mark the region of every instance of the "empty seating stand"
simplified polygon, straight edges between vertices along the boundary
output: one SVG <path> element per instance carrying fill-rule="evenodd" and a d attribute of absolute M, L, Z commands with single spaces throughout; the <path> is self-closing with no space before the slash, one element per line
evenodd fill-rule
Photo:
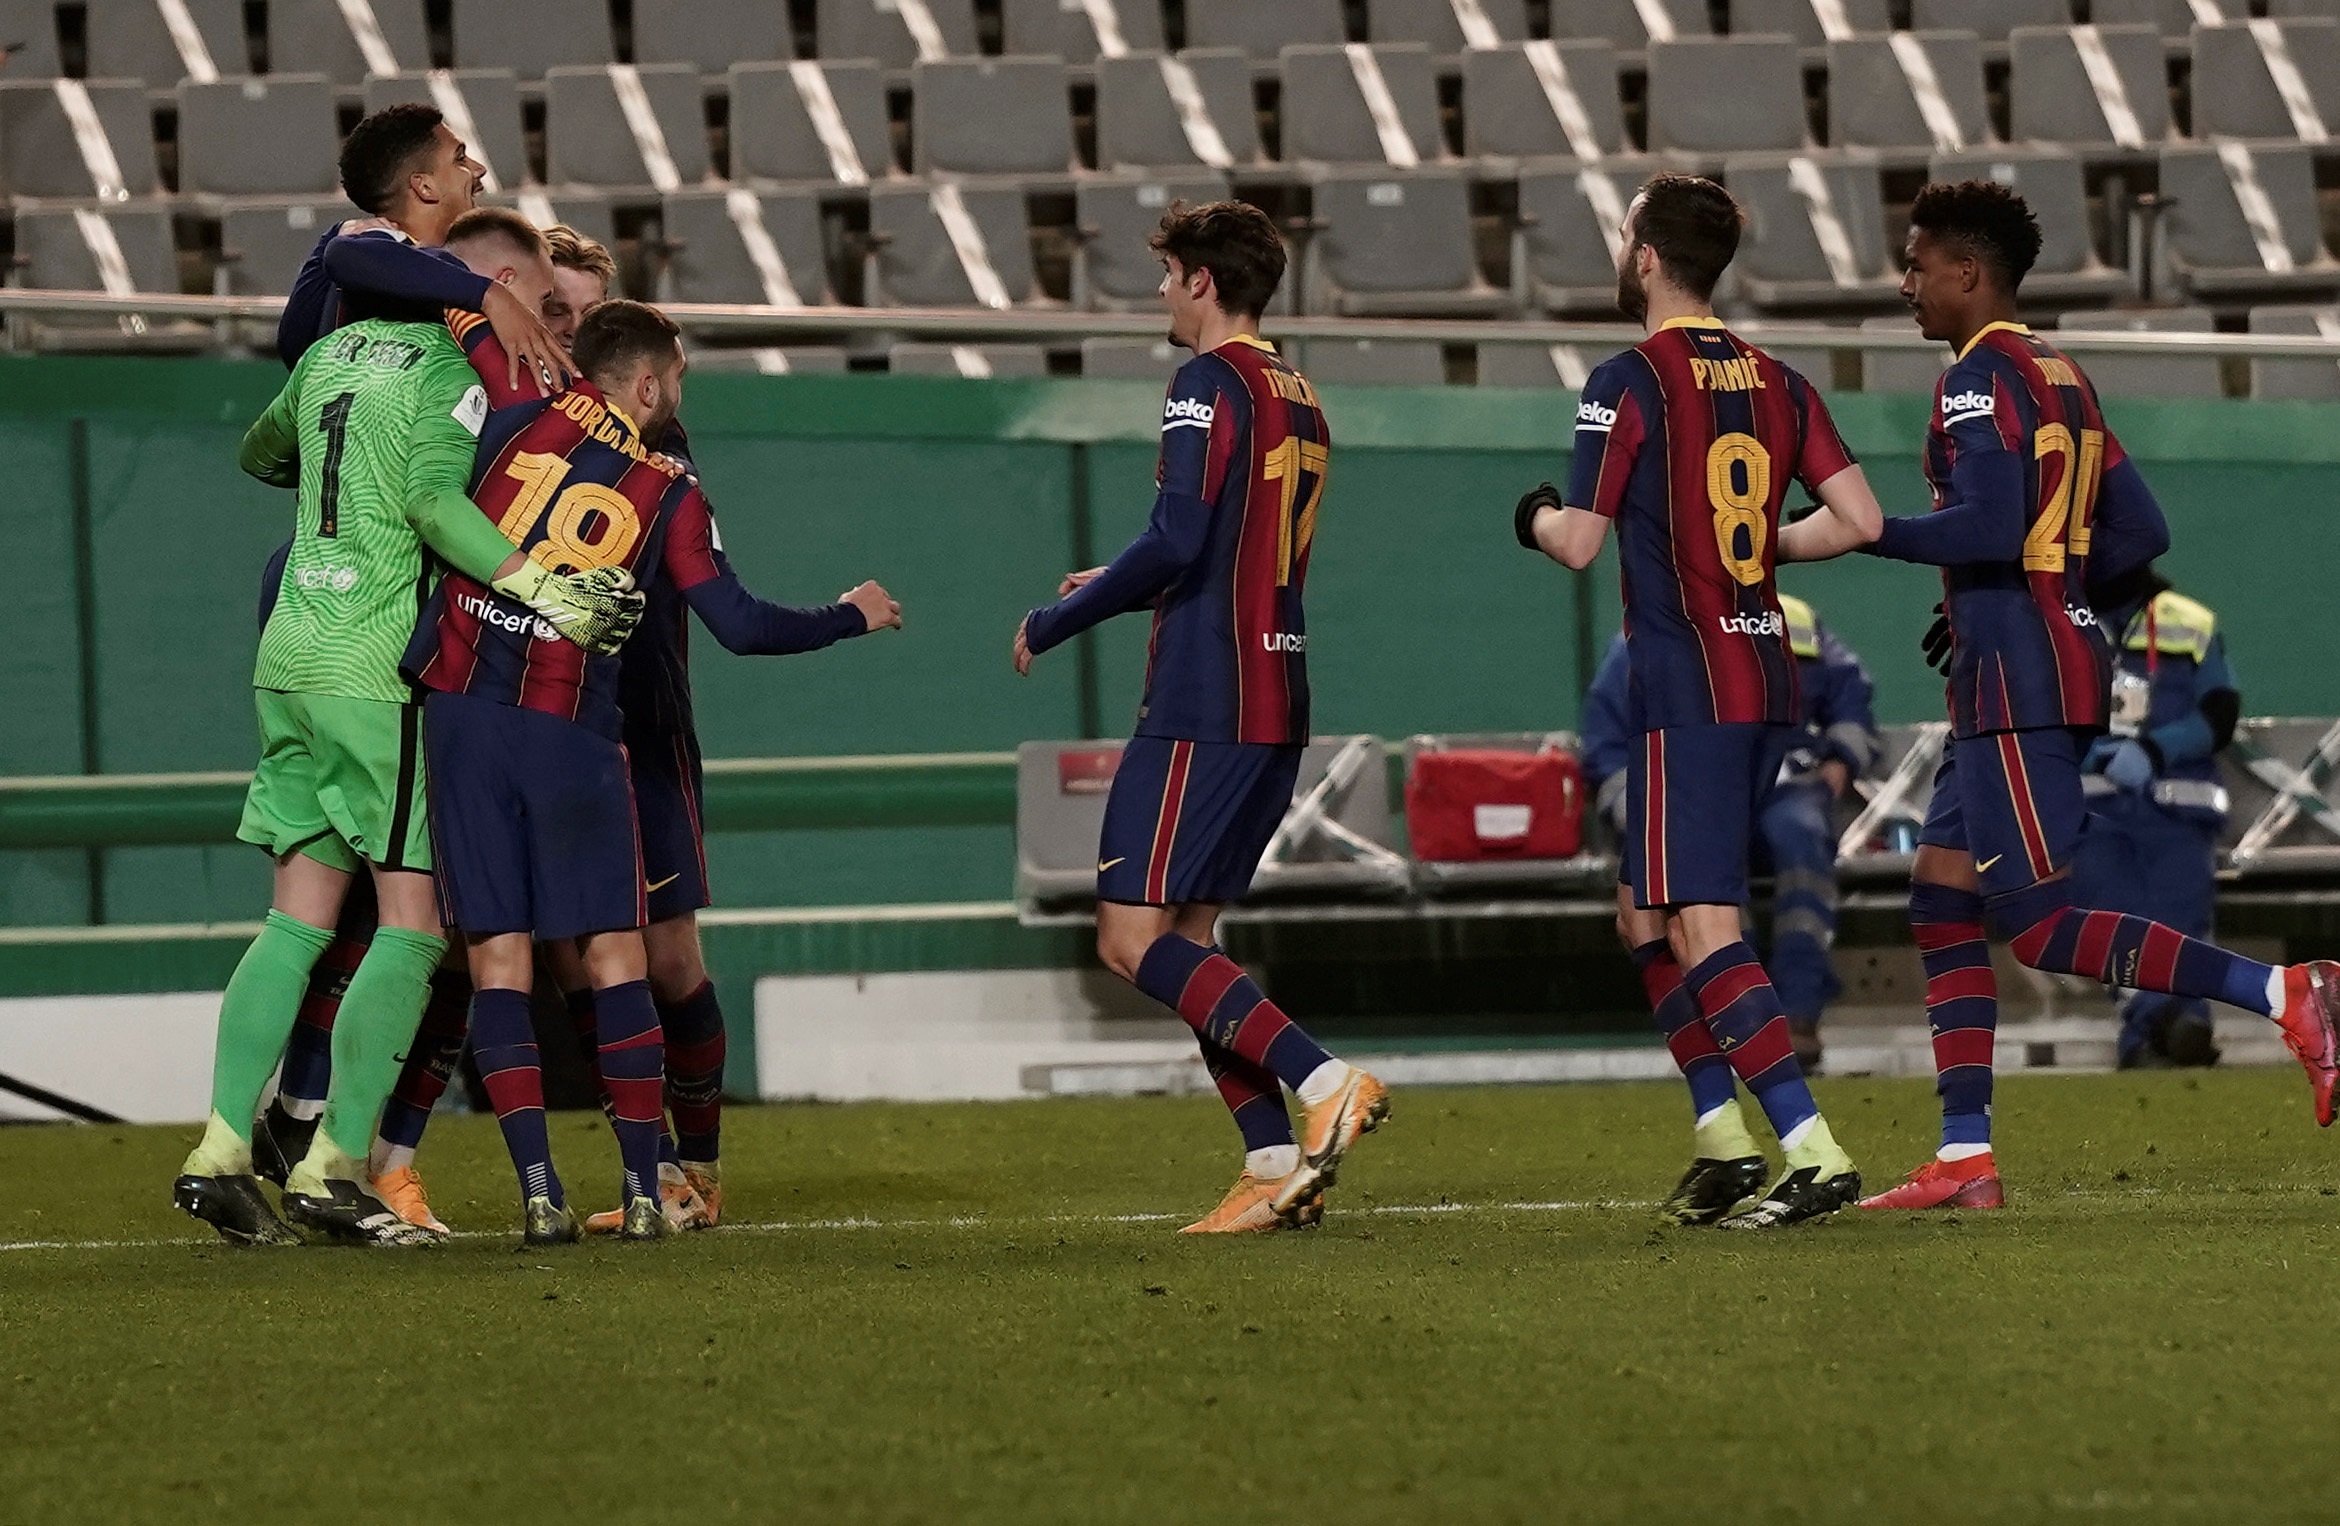
<path fill-rule="evenodd" d="M 663 197 L 659 249 L 663 262 L 662 297 L 669 301 L 761 305 L 786 309 L 832 301 L 819 202 L 811 190 L 752 190 L 737 188 L 677 192 Z"/>
<path fill-rule="evenodd" d="M 889 351 L 889 369 L 898 374 L 957 376 L 965 379 L 1040 378 L 1049 374 L 1045 351 L 1038 345 L 1000 344 L 982 345 L 906 342 L 894 344 Z"/>
<path fill-rule="evenodd" d="M 612 249 L 617 247 L 614 210 L 609 198 L 601 193 L 566 187 L 550 191 L 540 186 L 527 186 L 511 192 L 498 193 L 486 199 L 491 204 L 513 206 L 541 228 L 562 223 Z"/>
<path fill-rule="evenodd" d="M 2147 26 L 2090 26 L 2082 27 L 2017 27 L 2010 36 L 2011 137 L 2019 142 L 2050 142 L 2078 148 L 2087 157 L 2106 160 L 2139 159 L 2157 150 L 2172 132 L 2164 53 L 2157 29 Z"/>
<path fill-rule="evenodd" d="M 116 295 L 178 292 L 180 283 L 170 212 L 154 201 L 102 208 L 19 208 L 14 218 L 16 284 L 39 289 L 101 291 Z M 45 347 L 163 348 L 192 349 L 211 342 L 193 325 L 156 324 L 138 317 L 54 316 L 21 320 L 21 332 Z"/>
<path fill-rule="evenodd" d="M 1290 163 L 1383 164 L 1404 170 L 1444 157 L 1438 121 L 1437 83 L 1429 50 L 1420 44 L 1348 45 L 1287 47 L 1283 54 L 1283 158 Z"/>
<path fill-rule="evenodd" d="M 2091 20 L 2100 25 L 2148 25 L 2159 29 L 2166 47 L 2173 53 L 2183 50 L 2195 25 L 2247 19 L 2251 11 L 2247 0 L 2091 0 Z"/>
<path fill-rule="evenodd" d="M 730 72 L 731 173 L 734 180 L 861 187 L 895 172 L 882 73 L 874 62 L 824 61 L 736 65 Z"/>
<path fill-rule="evenodd" d="M 1020 188 L 983 187 L 945 182 L 874 187 L 870 194 L 870 225 L 874 248 L 866 281 L 873 306 L 1011 308 L 1045 301 L 1037 285 L 1024 195 Z"/>
<path fill-rule="evenodd" d="M 1265 164 L 1254 105 L 1249 60 L 1240 50 L 1189 50 L 1179 54 L 1143 53 L 1099 60 L 1097 67 L 1097 158 L 1101 169 L 1199 167 L 1225 172 L 1255 168 Z"/>
<path fill-rule="evenodd" d="M 1650 45 L 1648 69 L 1649 145 L 1653 151 L 1685 152 L 1710 157 L 1732 152 L 1799 149 L 1809 144 L 1801 66 L 1796 45 L 1785 37 L 1691 38 Z"/>
<path fill-rule="evenodd" d="M 463 69 L 450 71 L 412 72 L 369 78 L 364 86 L 364 109 L 369 113 L 409 101 L 434 105 L 443 113 L 452 131 L 484 167 L 489 190 L 514 188 L 528 178 L 521 101 L 517 76 L 508 70 Z"/>
<path fill-rule="evenodd" d="M 1626 140 L 1620 99 L 1617 54 L 1607 42 L 1556 42 L 1545 40 L 1472 50 L 1462 56 L 1465 153 L 1474 158 L 1597 158 L 1625 151 Z"/>
<path fill-rule="evenodd" d="M 2241 22 L 2198 28 L 2192 35 L 2193 81 L 2193 132 L 2197 138 L 2292 139 L 2321 146 L 2330 143 L 2334 126 L 2340 126 L 2340 21 L 2307 19 L 2254 24 Z"/>
<path fill-rule="evenodd" d="M 2052 149 L 2004 147 L 1985 152 L 1937 156 L 1929 163 L 1929 180 L 1950 182 L 1984 178 L 2008 184 L 2023 195 L 2036 214 L 2042 233 L 2042 249 L 2021 290 L 2026 304 L 2084 304 L 2116 301 L 2135 296 L 2134 284 L 2128 272 L 2108 267 L 2100 258 L 2092 238 L 2082 167 L 2074 154 Z"/>
<path fill-rule="evenodd" d="M 1517 182 L 1521 227 L 1513 262 L 1532 308 L 1551 314 L 1615 317 L 1616 259 L 1624 214 L 1639 186 L 1653 174 L 1678 166 L 1661 159 L 1618 156 L 1594 163 L 1564 162 L 1522 171 Z"/>
<path fill-rule="evenodd" d="M 1596 39 L 1609 41 L 1627 56 L 1628 65 L 1638 66 L 1650 44 L 1710 35 L 1711 19 L 1705 0 L 1567 0 L 1550 8 L 1553 36 L 1557 39 Z"/>
<path fill-rule="evenodd" d="M 451 21 L 453 60 L 458 67 L 510 68 L 523 80 L 543 79 L 552 69 L 603 66 L 616 60 L 605 7 L 566 0 L 453 0 Z"/>
<path fill-rule="evenodd" d="M 764 0 L 632 0 L 633 60 L 637 65 L 686 64 L 709 76 L 722 75 L 736 64 L 788 60 L 793 52 L 787 9 Z"/>
<path fill-rule="evenodd" d="M 269 65 L 272 72 L 322 74 L 344 89 L 362 85 L 370 75 L 390 75 L 427 69 L 432 62 L 423 0 L 366 0 L 361 4 L 345 4 L 338 0 L 274 0 L 267 9 Z"/>
<path fill-rule="evenodd" d="M 2068 0 L 1911 0 L 1912 29 L 1920 30 L 1962 29 L 1976 33 L 1997 57 L 2006 55 L 2013 32 L 2020 28 L 2067 28 L 2076 20 Z"/>
<path fill-rule="evenodd" d="M 1166 341 L 1108 337 L 1085 338 L 1080 346 L 1082 376 L 1100 379 L 1144 381 L 1163 387 L 1189 356 L 1189 352 Z"/>
<path fill-rule="evenodd" d="M 1588 356 L 1583 347 L 1563 344 L 1487 343 L 1476 346 L 1477 385 L 1483 386 L 1581 389 L 1599 352 Z"/>
<path fill-rule="evenodd" d="M 246 44 L 241 0 L 186 0 L 187 15 L 195 25 L 184 37 L 174 34 L 157 0 L 87 0 L 86 23 L 88 76 L 94 79 L 143 81 L 151 91 L 167 91 L 184 79 L 203 81 L 247 74 L 253 67 Z"/>
<path fill-rule="evenodd" d="M 1336 45 L 1348 41 L 1340 0 L 1199 0 L 1186 0 L 1186 44 L 1189 48 L 1228 48 L 1244 53 L 1262 71 L 1273 68 L 1283 48 L 1299 45 Z"/>
<path fill-rule="evenodd" d="M 549 181 L 557 185 L 650 188 L 665 194 L 706 181 L 709 173 L 708 143 L 698 71 L 690 65 L 557 67 L 546 76 L 547 164 Z"/>
<path fill-rule="evenodd" d="M 0 0 L 0 41 L 13 47 L 6 59 L 6 79 L 11 82 L 46 80 L 62 75 L 56 11 L 54 0 Z"/>
<path fill-rule="evenodd" d="M 1166 45 L 1160 5 L 1154 0 L 1006 0 L 1003 9 L 1004 51 L 1010 55 L 1054 55 L 1073 67 L 1087 67 L 1101 58 L 1123 57 L 1133 52 L 1160 52 Z"/>
<path fill-rule="evenodd" d="M 1171 206 L 1181 200 L 1196 204 L 1225 198 L 1229 191 L 1226 180 L 1204 173 L 1187 172 L 1174 176 L 1084 177 L 1075 189 L 1077 249 L 1073 273 L 1074 305 L 1093 311 L 1155 310 L 1163 269 L 1145 242 Z M 1291 280 L 1287 280 L 1278 297 L 1288 311 Z"/>
<path fill-rule="evenodd" d="M 159 187 L 151 111 L 143 86 L 134 82 L 89 82 L 61 79 L 0 83 L 0 179 L 11 197 L 82 198 L 113 202 L 153 195 Z"/>
<path fill-rule="evenodd" d="M 184 82 L 179 86 L 179 177 L 182 194 L 285 197 L 329 195 L 338 187 L 336 119 L 332 83 L 323 76 L 278 75 Z"/>
<path fill-rule="evenodd" d="M 1425 387 L 1443 386 L 1446 380 L 1442 346 L 1432 341 L 1399 339 L 1333 340 L 1308 340 L 1301 349 L 1295 364 L 1317 386 L 1399 385 Z"/>
<path fill-rule="evenodd" d="M 1075 165 L 1069 91 L 1064 64 L 1050 56 L 921 61 L 913 70 L 915 168 L 919 174 L 1015 175 L 1027 180 L 1068 177 Z"/>
<path fill-rule="evenodd" d="M 1471 223 L 1468 181 L 1460 170 L 1429 167 L 1402 173 L 1385 170 L 1344 169 L 1325 172 L 1314 184 L 1314 204 L 1319 229 L 1306 254 L 1304 306 L 1308 312 L 1364 316 L 1488 316 L 1511 310 L 1512 294 L 1488 284 L 1478 266 Z"/>
<path fill-rule="evenodd" d="M 216 286 L 226 295 L 286 295 L 305 260 L 329 227 L 365 215 L 339 196 L 266 202 L 239 202 L 226 206 L 222 220 L 222 260 Z"/>
<path fill-rule="evenodd" d="M 848 370 L 848 358 L 842 349 L 830 347 L 806 346 L 739 346 L 690 350 L 690 363 L 695 370 L 736 372 L 745 371 L 768 375 L 839 373 Z"/>
<path fill-rule="evenodd" d="M 1895 165 L 1921 163 L 1929 153 L 1968 151 L 1991 142 L 1981 46 L 1973 34 L 1961 32 L 1902 33 L 1845 38 L 1829 43 L 1827 50 L 1830 136 L 1834 147 L 1873 150 Z"/>
<path fill-rule="evenodd" d="M 1749 230 L 1725 280 L 1765 308 L 1852 309 L 1898 301 L 1898 252 L 1886 245 L 1882 217 L 1883 189 L 1876 161 L 1844 155 L 1737 156 L 1724 163 L 1725 182 L 1748 212 Z"/>
<path fill-rule="evenodd" d="M 1804 51 L 1807 60 L 1817 61 L 1828 44 L 1867 34 L 1882 34 L 1893 29 L 1890 0 L 1775 0 L 1732 0 L 1730 12 L 1732 34 L 1777 34 L 1792 37 Z"/>
<path fill-rule="evenodd" d="M 2254 358 L 2251 362 L 2251 397 L 2265 400 L 2340 401 L 2340 364 L 2329 358 Z M 2340 308 L 2315 305 L 2276 305 L 2251 308 L 2248 327 L 2251 333 L 2308 336 L 2340 341 Z"/>
<path fill-rule="evenodd" d="M 973 0 L 819 0 L 816 13 L 818 54 L 825 59 L 870 59 L 889 71 L 907 71 L 915 62 L 970 55 L 978 53 Z"/>
<path fill-rule="evenodd" d="M 1442 56 L 1526 41 L 1530 36 L 1526 0 L 1367 0 L 1368 37 L 1374 42 L 1418 42 Z"/>
<path fill-rule="evenodd" d="M 2209 398 L 2223 395 L 2219 360 L 2213 355 L 2129 355 L 2089 351 L 2084 345 L 2070 344 L 2069 350 L 2101 396 L 2108 398 Z M 2049 341 L 2065 346 L 2075 335 L 2091 332 L 2213 332 L 2213 316 L 2207 308 L 2067 315 Z"/>
<path fill-rule="evenodd" d="M 2247 144 L 2228 140 L 2214 145 L 2171 147 L 2160 156 L 2160 185 L 2168 205 L 2159 223 L 2158 251 L 2162 267 L 2181 290 L 2198 298 L 2267 298 L 2288 295 L 2324 295 L 2340 289 L 2340 267 L 2325 246 L 2313 164 L 2308 149 L 2296 144 Z"/>

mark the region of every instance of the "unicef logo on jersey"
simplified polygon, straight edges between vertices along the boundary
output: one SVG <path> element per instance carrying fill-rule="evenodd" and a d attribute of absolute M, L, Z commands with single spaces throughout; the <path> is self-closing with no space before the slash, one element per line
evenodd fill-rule
<path fill-rule="evenodd" d="M 2068 603 L 2065 607 L 2065 612 L 2070 623 L 2075 627 L 2089 629 L 2099 628 L 2099 620 L 2093 608 Z"/>
<path fill-rule="evenodd" d="M 1742 614 L 1718 617 L 1718 624 L 1723 632 L 1755 637 L 1778 637 L 1786 634 L 1785 618 L 1777 612 L 1751 616 Z"/>
<path fill-rule="evenodd" d="M 1581 402 L 1577 410 L 1576 419 L 1579 428 L 1606 431 L 1616 423 L 1618 415 L 1616 410 L 1588 399 Z"/>
<path fill-rule="evenodd" d="M 349 567 L 298 568 L 294 574 L 295 585 L 305 591 L 329 591 L 337 593 L 347 593 L 355 587 L 358 581 L 357 569 Z"/>

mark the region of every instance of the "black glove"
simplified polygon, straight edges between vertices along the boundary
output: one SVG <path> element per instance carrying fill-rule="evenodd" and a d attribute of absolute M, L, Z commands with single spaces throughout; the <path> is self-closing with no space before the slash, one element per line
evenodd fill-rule
<path fill-rule="evenodd" d="M 1531 490 L 1520 499 L 1515 509 L 1515 534 L 1522 548 L 1540 550 L 1533 532 L 1533 522 L 1540 509 L 1547 507 L 1557 510 L 1564 507 L 1560 492 L 1547 480 Z"/>
<path fill-rule="evenodd" d="M 1921 639 L 1921 647 L 1927 666 L 1946 675 L 1949 670 L 1954 642 L 1944 603 L 1938 603 L 1934 608 L 1936 617 Z"/>

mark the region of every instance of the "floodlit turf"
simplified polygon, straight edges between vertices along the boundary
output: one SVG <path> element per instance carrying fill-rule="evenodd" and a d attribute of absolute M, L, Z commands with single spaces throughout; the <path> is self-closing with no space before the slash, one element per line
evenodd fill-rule
<path fill-rule="evenodd" d="M 518 1255 L 501 1232 L 429 1252 L 237 1251 L 190 1238 L 166 1191 L 192 1130 L 0 1129 L 0 1240 L 128 1243 L 0 1252 L 0 1521 L 821 1521 L 1940 1520 L 2329 1518 L 2332 1480 L 2340 1139 L 2314 1130 L 2301 1078 L 2291 1072 L 2006 1082 L 1999 1120 L 2014 1207 L 2001 1214 L 1854 1220 L 1762 1238 L 1660 1229 L 1645 1206 L 1681 1167 L 1685 1109 L 1670 1086 L 1412 1091 L 1356 1157 L 1320 1233 L 1199 1242 L 1169 1232 L 1225 1186 L 1232 1138 L 1213 1100 L 735 1110 L 728 1128 L 730 1212 L 743 1226 L 668 1244 Z M 1932 1095 L 1923 1083 L 1839 1081 L 1820 1088 L 1841 1137 L 1883 1186 L 1931 1147 Z M 490 1121 L 442 1118 L 423 1160 L 444 1216 L 462 1229 L 501 1230 L 510 1180 Z M 562 1116 L 554 1136 L 572 1181 L 597 1207 L 616 1170 L 598 1119 Z"/>

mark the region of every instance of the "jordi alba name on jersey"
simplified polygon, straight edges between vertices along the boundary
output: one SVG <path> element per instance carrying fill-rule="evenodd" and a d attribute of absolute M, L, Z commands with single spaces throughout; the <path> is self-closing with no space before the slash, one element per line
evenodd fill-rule
<path fill-rule="evenodd" d="M 1711 319 L 1676 320 L 1593 371 L 1581 394 L 1566 503 L 1616 520 L 1632 684 L 1631 720 L 1639 731 L 1703 723 L 1801 723 L 1798 673 L 1776 587 L 1776 543 L 1782 505 L 1792 480 L 1814 489 L 1854 463 L 1817 392 L 1800 376 Z"/>
<path fill-rule="evenodd" d="M 1203 556 L 1161 596 L 1152 631 L 1146 694 L 1136 734 L 1189 740 L 1280 744 L 1306 742 L 1311 732 L 1302 593 L 1329 463 L 1329 431 L 1312 387 L 1267 345 L 1246 335 L 1187 361 L 1174 377 L 1166 398 L 1158 468 L 1159 512 L 1208 516 Z"/>
<path fill-rule="evenodd" d="M 1950 501 L 1953 467 L 1968 453 L 2010 452 L 2021 466 L 2026 532 L 2020 557 L 2009 562 L 1960 564 L 1943 569 L 1946 606 L 1956 638 L 1948 689 L 1955 735 L 2057 726 L 2100 727 L 2106 722 L 2112 651 L 2085 594 L 2091 520 L 2103 474 L 2126 458 L 2105 424 L 2092 387 L 2077 366 L 2023 327 L 2001 323 L 1985 329 L 1942 377 L 1923 462 L 1936 510 Z"/>

